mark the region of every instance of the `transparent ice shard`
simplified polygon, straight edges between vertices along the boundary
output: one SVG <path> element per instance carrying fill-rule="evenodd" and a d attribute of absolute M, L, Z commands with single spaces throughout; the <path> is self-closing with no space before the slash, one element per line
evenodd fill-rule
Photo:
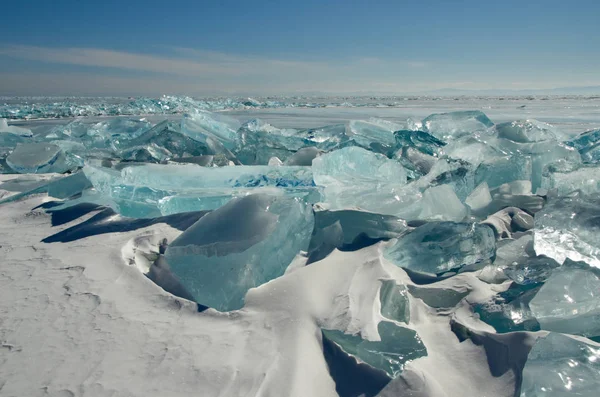
<path fill-rule="evenodd" d="M 578 192 L 569 196 L 549 199 L 542 211 L 535 214 L 534 248 L 537 255 L 545 255 L 554 259 L 561 264 L 568 258 L 574 261 L 584 261 L 593 267 L 600 267 L 600 225 L 597 218 L 600 213 L 600 201 L 594 197 L 586 197 Z"/>
<path fill-rule="evenodd" d="M 242 308 L 247 291 L 283 274 L 298 252 L 307 250 L 314 222 L 312 209 L 300 200 L 282 196 L 275 197 L 261 194 L 256 194 L 233 200 L 222 207 L 205 216 L 183 233 L 169 245 L 165 254 L 172 271 L 198 303 L 223 311 L 228 311 Z"/>
<path fill-rule="evenodd" d="M 213 210 L 222 206 L 233 199 L 259 193 L 274 195 L 283 195 L 300 199 L 308 203 L 316 203 L 320 201 L 321 196 L 318 190 L 312 187 L 286 188 L 258 187 L 260 188 L 221 188 L 196 190 L 186 194 L 179 194 L 165 197 L 157 201 L 157 206 L 162 215 L 169 215 L 179 213 L 192 211 Z"/>
<path fill-rule="evenodd" d="M 504 151 L 508 157 L 523 156 L 531 158 L 531 179 L 533 193 L 541 186 L 542 178 L 542 174 L 545 167 L 560 160 L 575 164 L 581 163 L 581 158 L 579 152 L 572 147 L 566 145 L 555 141 L 542 141 L 530 143 L 522 143 L 500 138 L 491 138 L 488 142 L 498 149 Z M 525 179 L 522 176 L 515 179 Z"/>
<path fill-rule="evenodd" d="M 373 153 L 359 147 L 348 147 L 320 156 L 313 160 L 313 171 L 315 184 L 324 188 L 324 199 L 331 209 L 346 209 L 361 208 L 368 211 L 391 215 L 395 215 L 405 207 L 408 199 L 407 195 L 401 192 L 407 180 L 406 172 L 401 164 L 380 154 Z"/>
<path fill-rule="evenodd" d="M 355 141 L 359 146 L 367 148 L 371 146 L 372 143 L 378 143 L 388 148 L 392 148 L 395 144 L 394 131 L 395 126 L 383 123 L 376 120 L 369 121 L 353 120 L 348 123 L 348 132 L 349 138 Z"/>
<path fill-rule="evenodd" d="M 53 173 L 51 172 L 61 173 L 66 171 L 70 168 L 65 164 L 65 156 L 59 146 L 49 143 L 25 143 L 17 146 L 13 152 L 5 159 L 10 168 L 19 173 Z"/>
<path fill-rule="evenodd" d="M 181 129 L 178 124 L 166 120 L 157 124 L 153 127 L 147 130 L 135 138 L 125 141 L 117 146 L 120 150 L 119 157 L 124 158 L 124 152 L 130 152 L 134 150 L 146 150 L 157 162 L 166 158 L 177 158 L 198 156 L 210 154 L 211 150 L 206 145 L 191 138 L 181 133 Z M 155 156 L 154 152 L 158 153 Z"/>
<path fill-rule="evenodd" d="M 255 166 L 230 166 L 214 168 L 202 167 L 195 165 L 179 165 L 145 164 L 140 166 L 126 167 L 121 172 L 122 184 L 164 190 L 183 191 L 201 188 L 245 188 L 269 186 L 278 187 L 305 187 L 314 186 L 312 173 L 310 167 L 291 166 L 285 167 Z"/>
<path fill-rule="evenodd" d="M 212 140 L 218 142 L 229 150 L 234 149 L 237 136 L 237 130 L 242 126 L 236 119 L 219 114 L 199 110 L 197 112 L 185 114 L 181 122 L 181 132 L 185 135 L 199 142 L 210 145 Z"/>
<path fill-rule="evenodd" d="M 358 238 L 362 236 L 372 239 L 389 239 L 399 237 L 409 230 L 404 220 L 393 216 L 352 210 L 341 210 L 335 211 L 323 210 L 315 207 L 315 225 L 309 249 L 309 252 L 313 252 L 323 245 L 330 243 L 329 234 L 333 225 L 336 225 L 339 229 L 339 240 L 335 240 L 335 245 L 328 248 L 339 248 L 344 245 L 351 244 Z"/>
<path fill-rule="evenodd" d="M 412 171 L 411 177 L 414 179 L 429 172 L 437 161 L 442 147 L 446 144 L 424 131 L 401 130 L 394 132 L 395 144 L 393 157 L 402 163 L 408 170 Z"/>
<path fill-rule="evenodd" d="M 514 263 L 504 269 L 504 272 L 508 278 L 518 284 L 525 285 L 537 284 L 545 282 L 550 276 L 555 268 L 560 267 L 559 263 L 552 259 L 544 256 L 537 256 L 524 259 L 526 258 L 520 257 L 518 263 Z M 497 252 L 498 256 L 500 255 L 499 250 Z"/>
<path fill-rule="evenodd" d="M 526 143 L 545 141 L 560 141 L 565 136 L 555 127 L 546 123 L 531 119 L 532 120 L 521 120 L 497 124 L 495 128 L 498 136 L 515 142 Z"/>
<path fill-rule="evenodd" d="M 381 315 L 386 318 L 397 322 L 401 322 L 408 324 L 410 320 L 410 304 L 408 296 L 408 290 L 406 286 L 396 284 L 395 280 L 383 280 L 381 285 L 380 292 Z"/>
<path fill-rule="evenodd" d="M 266 165 L 271 157 L 277 157 L 283 161 L 292 156 L 294 153 L 307 146 L 315 146 L 317 144 L 300 136 L 296 130 L 289 129 L 279 129 L 268 124 L 259 119 L 253 119 L 243 124 L 237 132 L 237 145 L 234 151 L 241 163 L 247 165 Z"/>
<path fill-rule="evenodd" d="M 485 161 L 491 160 L 495 158 L 507 156 L 505 155 L 507 154 L 493 147 L 485 142 L 484 137 L 468 135 L 449 141 L 448 144 L 439 151 L 440 155 L 448 156 L 449 158 L 466 161 L 476 167 Z"/>
<path fill-rule="evenodd" d="M 600 336 L 600 279 L 595 271 L 588 269 L 571 266 L 564 266 L 553 271 L 550 276 L 529 304 L 532 314 L 540 324 L 541 329 L 557 332 L 575 334 L 591 337 Z"/>
<path fill-rule="evenodd" d="M 396 148 L 405 147 L 409 147 L 414 148 L 423 153 L 434 156 L 438 154 L 441 148 L 447 144 L 428 133 L 423 131 L 403 130 L 399 130 L 394 132 L 394 136 Z"/>
<path fill-rule="evenodd" d="M 487 183 L 482 181 L 473 191 L 470 195 L 466 198 L 465 203 L 471 210 L 474 214 L 483 213 L 492 201 L 492 197 Z"/>
<path fill-rule="evenodd" d="M 410 233 L 402 237 L 384 249 L 384 257 L 398 266 L 425 273 L 438 274 L 454 269 L 486 262 L 495 256 L 496 242 L 492 229 L 486 225 L 467 223 L 445 222 L 431 222 L 417 228 Z"/>
<path fill-rule="evenodd" d="M 310 167 L 231 166 L 216 168 L 201 167 L 197 165 L 173 164 L 143 164 L 127 166 L 119 170 L 100 166 L 99 164 L 90 162 L 83 169 L 86 176 L 92 183 L 96 191 L 114 201 L 125 200 L 155 207 L 156 212 L 173 213 L 185 210 L 199 210 L 212 208 L 242 194 L 243 190 L 267 187 L 279 188 L 289 192 L 291 196 L 303 197 L 309 200 L 317 200 L 321 197 L 314 187 Z"/>
<path fill-rule="evenodd" d="M 533 245 L 533 234 L 530 232 L 513 239 L 506 239 L 498 241 L 497 244 L 496 256 L 494 262 L 495 265 L 501 268 L 513 267 L 518 264 L 525 263 L 530 257 Z"/>
<path fill-rule="evenodd" d="M 29 140 L 28 139 L 12 133 L 0 132 L 0 158 L 4 158 L 10 154 L 15 147 L 20 144 L 25 143 Z"/>
<path fill-rule="evenodd" d="M 513 155 L 511 156 L 494 157 L 488 158 L 481 162 L 475 171 L 475 183 L 479 184 L 485 181 L 491 189 L 495 188 L 503 184 L 518 180 L 531 180 L 532 176 L 532 161 L 528 156 Z"/>
<path fill-rule="evenodd" d="M 425 130 L 436 137 L 444 141 L 452 140 L 464 135 L 471 134 L 478 131 L 484 131 L 493 126 L 494 124 L 482 111 L 458 111 L 447 113 L 433 114 L 424 119 L 422 123 Z"/>
<path fill-rule="evenodd" d="M 445 185 L 434 186 L 428 189 L 423 193 L 423 197 L 419 204 L 421 208 L 419 219 L 424 220 L 448 220 L 460 222 L 466 217 L 468 212 L 466 208 L 459 199 L 450 185 Z"/>
<path fill-rule="evenodd" d="M 311 166 L 313 160 L 322 153 L 315 147 L 306 147 L 299 150 L 291 156 L 285 161 L 285 165 L 290 166 Z"/>
<path fill-rule="evenodd" d="M 580 191 L 585 194 L 592 195 L 600 192 L 600 168 L 594 165 L 580 165 L 571 163 L 564 160 L 560 160 L 549 165 L 545 168 L 542 177 L 541 187 L 547 190 L 555 190 L 557 194 L 562 196 L 567 195 L 576 190 Z"/>
<path fill-rule="evenodd" d="M 13 134 L 19 136 L 27 137 L 31 137 L 33 135 L 31 129 L 15 126 L 9 126 L 7 120 L 3 118 L 0 118 L 0 133 L 8 133 Z"/>
<path fill-rule="evenodd" d="M 592 397 L 597 396 L 600 389 L 600 345 L 585 339 L 577 339 L 557 333 L 550 333 L 544 337 L 539 337 L 529 353 L 523 372 L 523 377 L 520 397 L 569 397 L 573 396 Z"/>
<path fill-rule="evenodd" d="M 600 160 L 600 129 L 587 131 L 574 138 L 564 143 L 575 148 L 580 154 L 583 162 L 588 163 L 597 164 Z"/>
<path fill-rule="evenodd" d="M 49 183 L 48 188 L 48 195 L 55 198 L 64 199 L 72 197 L 93 186 L 92 185 L 83 172 L 78 172 L 73 174 Z"/>
<path fill-rule="evenodd" d="M 373 367 L 383 371 L 392 378 L 398 377 L 403 370 L 406 363 L 413 360 L 427 355 L 427 351 L 420 338 L 414 330 L 396 325 L 395 323 L 387 321 L 381 321 L 378 326 L 380 341 L 371 341 L 363 339 L 358 335 L 346 334 L 337 330 L 323 330 L 323 334 L 330 340 L 337 344 L 341 349 L 357 358 L 361 361 Z"/>

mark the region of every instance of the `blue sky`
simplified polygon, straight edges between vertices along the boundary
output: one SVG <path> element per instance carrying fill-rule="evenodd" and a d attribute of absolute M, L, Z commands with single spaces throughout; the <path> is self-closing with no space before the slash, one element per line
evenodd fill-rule
<path fill-rule="evenodd" d="M 3 17 L 0 26 L 0 95 L 140 95 L 185 94 L 191 95 L 328 93 L 406 93 L 446 88 L 471 89 L 521 89 L 600 85 L 600 2 L 596 0 L 546 1 L 360 1 L 187 1 L 118 1 L 30 0 L 26 2 L 12 1 L 2 5 Z"/>

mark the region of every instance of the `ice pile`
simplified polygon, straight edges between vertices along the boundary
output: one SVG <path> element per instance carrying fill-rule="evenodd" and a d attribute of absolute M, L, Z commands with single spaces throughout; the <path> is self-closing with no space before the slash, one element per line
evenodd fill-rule
<path fill-rule="evenodd" d="M 0 203 L 43 191 L 62 201 L 53 210 L 90 202 L 113 208 L 122 217 L 149 218 L 195 211 L 211 211 L 169 244 L 165 256 L 173 276 L 197 303 L 221 311 L 244 310 L 250 295 L 254 303 L 261 292 L 306 277 L 322 277 L 326 305 L 315 308 L 310 321 L 339 349 L 392 378 L 402 377 L 409 363 L 425 359 L 434 340 L 423 324 L 425 316 L 437 315 L 478 322 L 486 332 L 541 331 L 522 373 L 522 396 L 563 395 L 572 387 L 587 396 L 600 382 L 595 341 L 600 337 L 600 220 L 598 149 L 600 134 L 596 129 L 571 138 L 555 127 L 532 119 L 496 124 L 480 111 L 434 114 L 422 120 L 401 123 L 372 119 L 305 129 L 281 129 L 257 119 L 242 122 L 222 114 L 211 113 L 190 101 L 180 122 L 165 120 L 154 125 L 143 119 L 115 118 L 98 122 L 79 120 L 34 133 L 0 124 L 0 166 L 3 173 L 41 174 L 55 173 L 50 177 L 23 175 L 0 184 Z M 301 298 L 316 303 L 290 287 Z M 243 106 L 263 106 L 252 101 Z"/>

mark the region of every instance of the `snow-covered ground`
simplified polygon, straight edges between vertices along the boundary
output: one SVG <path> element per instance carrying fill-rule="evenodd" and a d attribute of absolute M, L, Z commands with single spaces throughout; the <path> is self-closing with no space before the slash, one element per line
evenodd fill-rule
<path fill-rule="evenodd" d="M 285 275 L 249 292 L 245 309 L 222 314 L 211 309 L 199 313 L 196 304 L 169 294 L 141 273 L 133 250 L 137 247 L 140 260 L 152 256 L 152 242 L 165 238 L 170 241 L 182 232 L 163 223 L 136 230 L 93 235 L 68 242 L 45 243 L 40 241 L 88 219 L 94 212 L 58 226 L 51 226 L 51 216 L 38 206 L 47 200 L 43 195 L 4 205 L 0 222 L 0 396 L 336 396 L 336 383 L 358 382 L 338 375 L 334 382 L 327 365 L 336 366 L 336 359 L 325 360 L 320 328 L 335 324 L 376 336 L 377 314 L 379 279 L 391 279 L 409 286 L 412 282 L 403 270 L 387 262 L 381 255 L 380 244 L 354 252 L 335 252 L 322 261 L 306 267 L 293 266 Z M 491 327 L 473 317 L 466 303 L 451 309 L 432 309 L 419 299 L 411 298 L 411 328 L 416 330 L 427 350 L 427 356 L 410 362 L 401 376 L 387 385 L 379 396 L 512 396 L 529 348 L 537 334 L 514 333 L 497 337 Z M 463 292 L 471 302 L 484 300 L 504 287 L 483 283 L 472 273 L 465 273 L 423 288 L 436 294 L 442 289 Z M 467 326 L 472 338 L 461 342 L 452 328 Z"/>

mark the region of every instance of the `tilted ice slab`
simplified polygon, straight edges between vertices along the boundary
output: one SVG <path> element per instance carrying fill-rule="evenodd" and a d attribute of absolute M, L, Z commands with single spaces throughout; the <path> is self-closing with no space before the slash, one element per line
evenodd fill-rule
<path fill-rule="evenodd" d="M 29 129 L 21 127 L 15 126 L 9 126 L 7 120 L 3 118 L 0 118 L 0 133 L 7 133 L 14 134 L 20 136 L 28 137 L 32 136 L 32 131 Z"/>
<path fill-rule="evenodd" d="M 574 338 L 556 333 L 550 333 L 546 336 L 538 338 L 528 356 L 523 372 L 523 379 L 520 397 L 568 397 L 573 396 L 596 397 L 600 388 L 600 345 L 584 338 Z"/>
<path fill-rule="evenodd" d="M 431 222 L 417 228 L 410 233 L 400 238 L 385 248 L 384 253 L 385 257 L 396 265 L 415 271 L 432 274 L 440 274 L 450 270 L 481 263 L 484 264 L 495 255 L 496 242 L 492 228 L 486 225 L 467 223 L 445 222 Z"/>
<path fill-rule="evenodd" d="M 172 271 L 198 303 L 223 311 L 228 311 L 242 308 L 246 291 L 282 275 L 298 252 L 307 250 L 314 222 L 312 209 L 302 201 L 284 196 L 272 196 L 257 194 L 233 200 L 217 210 L 203 217 L 170 244 L 165 254 Z"/>
<path fill-rule="evenodd" d="M 571 266 L 565 266 L 555 269 L 529 304 L 532 314 L 540 324 L 541 328 L 545 330 L 582 335 L 590 337 L 600 336 L 600 279 L 597 274 L 589 269 L 581 268 L 575 268 Z"/>
<path fill-rule="evenodd" d="M 399 194 L 406 183 L 406 172 L 401 164 L 380 154 L 373 153 L 359 147 L 348 147 L 320 156 L 313 161 L 313 171 L 315 184 L 324 188 L 325 201 L 334 209 L 361 208 L 370 211 L 393 215 L 401 208 L 406 205 Z"/>
<path fill-rule="evenodd" d="M 498 137 L 521 143 L 528 143 L 544 141 L 561 141 L 566 137 L 555 127 L 546 123 L 531 119 L 532 120 L 521 120 L 497 124 L 495 127 Z"/>
<path fill-rule="evenodd" d="M 597 164 L 600 160 L 600 129 L 586 131 L 566 142 L 566 144 L 573 147 L 578 150 L 584 162 L 587 163 Z"/>
<path fill-rule="evenodd" d="M 433 114 L 422 120 L 422 124 L 425 130 L 441 140 L 446 141 L 479 131 L 484 131 L 493 126 L 494 124 L 482 111 L 458 111 L 447 113 Z"/>
<path fill-rule="evenodd" d="M 438 167 L 429 175 L 416 183 L 406 183 L 407 173 L 401 164 L 382 155 L 356 147 L 347 147 L 317 157 L 313 162 L 313 171 L 315 184 L 323 188 L 324 202 L 328 209 L 334 210 L 349 209 L 360 209 L 376 213 L 397 216 L 408 220 L 421 219 L 453 220 L 460 221 L 467 215 L 466 208 L 457 197 L 453 188 L 448 185 L 430 186 L 436 177 L 452 168 Z"/>
<path fill-rule="evenodd" d="M 563 160 L 560 160 L 547 166 L 544 170 L 542 177 L 542 188 L 549 190 L 556 190 L 556 194 L 563 196 L 578 190 L 585 194 L 593 195 L 600 192 L 600 170 L 597 166 L 573 164 Z"/>
<path fill-rule="evenodd" d="M 70 168 L 65 164 L 65 159 L 64 154 L 59 146 L 49 143 L 25 143 L 17 146 L 15 149 L 6 159 L 7 164 L 15 171 L 19 173 L 49 173 L 56 172 L 61 173 L 66 171 Z"/>
<path fill-rule="evenodd" d="M 600 243 L 598 217 L 600 213 L 600 202 L 595 198 L 577 193 L 564 197 L 553 197 L 549 199 L 542 211 L 535 214 L 534 248 L 537 255 L 545 255 L 554 259 L 559 263 L 563 263 L 568 258 L 574 261 L 584 261 L 593 267 L 600 267 Z"/>
<path fill-rule="evenodd" d="M 310 167 L 231 166 L 217 168 L 174 164 L 165 165 L 149 164 L 124 167 L 121 171 L 111 168 L 103 167 L 95 163 L 89 163 L 82 170 L 98 192 L 109 199 L 126 200 L 159 208 L 167 214 L 179 209 L 183 210 L 211 209 L 228 201 L 232 198 L 250 193 L 248 190 L 267 187 L 280 188 L 292 196 L 301 197 L 315 197 L 307 200 L 317 201 L 320 196 L 315 190 Z M 193 198 L 206 199 L 205 203 L 194 202 Z M 128 216 L 136 216 L 134 212 Z"/>
<path fill-rule="evenodd" d="M 234 148 L 237 135 L 237 131 L 241 125 L 236 119 L 222 115 L 223 114 L 212 113 L 200 110 L 196 112 L 185 114 L 181 122 L 181 131 L 182 133 L 199 142 L 210 144 L 207 138 L 212 139 L 219 142 L 230 150 Z"/>
<path fill-rule="evenodd" d="M 157 206 L 162 215 L 167 215 L 191 211 L 212 210 L 220 207 L 233 199 L 255 194 L 266 194 L 278 196 L 286 196 L 298 198 L 309 203 L 318 203 L 321 199 L 321 195 L 318 189 L 313 187 L 280 188 L 270 187 L 258 187 L 256 188 L 220 188 L 196 190 L 192 193 L 186 193 L 163 197 L 158 201 Z"/>

